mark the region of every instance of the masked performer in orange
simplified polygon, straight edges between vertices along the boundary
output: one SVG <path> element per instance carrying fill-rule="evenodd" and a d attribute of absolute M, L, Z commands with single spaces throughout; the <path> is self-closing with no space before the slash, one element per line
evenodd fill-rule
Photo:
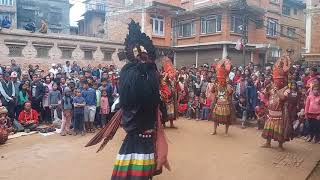
<path fill-rule="evenodd" d="M 263 92 L 263 98 L 267 100 L 268 111 L 269 110 L 262 135 L 263 138 L 266 139 L 266 143 L 261 147 L 270 148 L 271 146 L 271 140 L 278 141 L 279 145 L 279 148 L 283 149 L 283 143 L 290 140 L 291 136 L 292 122 L 289 122 L 290 119 L 286 111 L 286 107 L 285 105 L 289 91 L 287 85 L 287 73 L 290 67 L 290 61 L 289 57 L 285 56 L 277 60 L 273 67 L 272 76 L 273 74 L 273 80 L 272 84 L 268 85 Z"/>
<path fill-rule="evenodd" d="M 1 106 L 0 109 L 0 144 L 4 144 L 8 139 L 9 133 L 10 133 L 12 129 L 9 124 L 10 120 L 10 119 L 7 115 L 8 111 L 7 110 L 4 106 Z"/>
<path fill-rule="evenodd" d="M 214 125 L 214 131 L 211 135 L 216 135 L 217 133 L 217 128 L 219 124 L 224 124 L 225 126 L 225 131 L 226 137 L 228 134 L 228 130 L 233 118 L 234 112 L 231 111 L 233 111 L 232 102 L 232 98 L 233 90 L 231 85 L 227 84 L 227 80 L 229 73 L 231 69 L 231 64 L 230 60 L 226 59 L 223 59 L 218 62 L 216 66 L 217 79 L 216 84 L 213 88 L 212 91 L 214 96 L 213 103 L 213 113 Z"/>
<path fill-rule="evenodd" d="M 89 142 L 87 146 L 95 145 L 103 139 L 104 141 L 99 149 L 100 151 L 114 135 L 119 127 L 120 121 L 127 134 L 123 142 L 115 163 L 112 175 L 111 180 L 151 180 L 153 176 L 162 172 L 162 165 L 170 169 L 167 159 L 167 152 L 168 148 L 163 130 L 161 124 L 159 109 L 160 100 L 159 85 L 159 73 L 155 64 L 156 54 L 156 50 L 148 36 L 140 31 L 140 26 L 132 20 L 129 26 L 129 33 L 125 41 L 125 52 L 126 58 L 129 62 L 122 69 L 120 73 L 119 83 L 120 109 L 103 129 Z"/>

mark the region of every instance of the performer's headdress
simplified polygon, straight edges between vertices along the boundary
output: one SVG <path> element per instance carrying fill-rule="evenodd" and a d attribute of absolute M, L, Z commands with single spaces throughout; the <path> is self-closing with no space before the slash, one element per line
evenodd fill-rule
<path fill-rule="evenodd" d="M 168 74 L 169 78 L 173 80 L 176 78 L 176 71 L 174 67 L 170 58 L 166 57 L 164 57 L 162 61 L 162 64 L 164 72 Z"/>
<path fill-rule="evenodd" d="M 288 56 L 284 56 L 280 58 L 279 58 L 276 62 L 273 67 L 273 73 L 272 71 L 273 79 L 285 79 L 287 78 L 287 74 L 289 71 L 291 63 L 290 58 Z"/>
<path fill-rule="evenodd" d="M 131 62 L 141 62 L 150 61 L 154 62 L 156 59 L 156 50 L 153 44 L 151 39 L 144 33 L 141 32 L 141 28 L 140 25 L 133 20 L 132 19 L 128 26 L 129 32 L 124 43 L 125 47 L 125 51 L 126 59 L 130 61 Z"/>
<path fill-rule="evenodd" d="M 232 65 L 230 60 L 228 59 L 225 59 L 221 60 L 217 63 L 216 68 L 216 72 L 217 78 L 224 78 L 226 79 L 229 74 Z"/>

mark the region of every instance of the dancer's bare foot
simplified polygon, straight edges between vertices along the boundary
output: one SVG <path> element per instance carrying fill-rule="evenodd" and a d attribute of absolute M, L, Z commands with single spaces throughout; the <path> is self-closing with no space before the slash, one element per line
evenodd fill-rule
<path fill-rule="evenodd" d="M 260 147 L 264 148 L 271 148 L 271 144 L 269 143 L 266 143 Z"/>
<path fill-rule="evenodd" d="M 217 133 L 216 132 L 212 132 L 212 133 L 209 134 L 211 135 L 217 135 Z"/>
<path fill-rule="evenodd" d="M 282 143 L 279 143 L 279 147 L 280 151 L 284 151 L 285 150 Z"/>
<path fill-rule="evenodd" d="M 229 137 L 229 134 L 224 134 L 225 137 Z"/>

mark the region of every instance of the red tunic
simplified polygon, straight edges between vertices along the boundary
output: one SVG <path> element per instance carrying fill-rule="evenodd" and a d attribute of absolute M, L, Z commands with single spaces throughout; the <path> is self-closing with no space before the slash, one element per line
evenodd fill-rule
<path fill-rule="evenodd" d="M 33 109 L 32 110 L 28 112 L 24 110 L 19 114 L 19 118 L 18 119 L 20 123 L 28 124 L 29 123 L 35 123 L 37 124 L 39 119 L 39 115 L 37 111 Z"/>

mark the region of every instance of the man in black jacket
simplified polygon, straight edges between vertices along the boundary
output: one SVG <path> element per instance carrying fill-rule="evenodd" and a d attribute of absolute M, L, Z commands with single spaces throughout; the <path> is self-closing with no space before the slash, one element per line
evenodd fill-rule
<path fill-rule="evenodd" d="M 12 120 L 13 120 L 15 112 L 15 106 L 16 96 L 15 87 L 13 83 L 10 79 L 10 74 L 6 73 L 6 75 L 5 73 L 2 80 L 1 78 L 0 85 L 0 98 L 2 105 L 6 107 L 8 111 L 8 117 Z"/>
<path fill-rule="evenodd" d="M 43 97 L 45 93 L 45 88 L 43 84 L 44 83 L 41 83 L 40 79 L 38 74 L 34 74 L 33 77 L 33 82 L 31 84 L 32 103 L 32 108 L 36 110 L 39 114 L 41 111 L 41 104 Z M 40 119 L 41 120 L 42 120 L 41 116 Z"/>

